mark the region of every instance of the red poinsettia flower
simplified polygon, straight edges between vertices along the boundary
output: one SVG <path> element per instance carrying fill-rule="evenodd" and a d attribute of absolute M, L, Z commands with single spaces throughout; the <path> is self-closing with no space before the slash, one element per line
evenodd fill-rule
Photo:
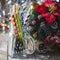
<path fill-rule="evenodd" d="M 52 0 L 46 0 L 44 4 L 47 8 L 48 7 L 51 5 L 54 5 L 55 9 L 58 9 L 58 4 Z"/>
<path fill-rule="evenodd" d="M 60 17 L 60 12 L 58 10 L 58 4 L 55 2 L 51 0 L 46 0 L 48 1 L 44 1 L 46 2 L 41 5 L 37 6 L 35 10 L 41 14 L 42 16 L 43 17 L 44 17 L 47 23 L 50 24 L 54 23 L 56 20 L 56 16 Z"/>
<path fill-rule="evenodd" d="M 56 19 L 54 15 L 53 14 L 49 15 L 51 14 L 47 15 L 45 18 L 47 23 L 48 21 L 48 24 L 55 22 L 55 18 Z"/>
<path fill-rule="evenodd" d="M 55 3 L 51 0 L 46 0 L 44 4 L 47 8 L 48 7 L 52 4 L 53 4 Z"/>
<path fill-rule="evenodd" d="M 47 12 L 47 10 L 45 6 L 43 5 L 38 5 L 35 9 L 37 12 L 42 13 L 43 13 L 43 14 Z"/>

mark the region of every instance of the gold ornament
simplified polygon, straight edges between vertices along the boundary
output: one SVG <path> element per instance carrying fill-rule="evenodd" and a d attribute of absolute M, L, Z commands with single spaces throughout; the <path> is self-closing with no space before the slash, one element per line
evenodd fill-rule
<path fill-rule="evenodd" d="M 30 8 L 33 9 L 35 9 L 36 5 L 37 6 L 39 5 L 35 2 L 31 2 L 30 4 Z"/>

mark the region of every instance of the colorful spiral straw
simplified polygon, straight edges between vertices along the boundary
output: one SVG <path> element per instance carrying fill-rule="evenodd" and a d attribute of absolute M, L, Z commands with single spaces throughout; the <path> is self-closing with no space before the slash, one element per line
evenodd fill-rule
<path fill-rule="evenodd" d="M 12 20 L 11 20 L 13 27 L 14 33 L 17 37 L 18 33 L 16 24 L 15 17 L 15 5 L 13 5 L 13 7 L 11 17 Z"/>
<path fill-rule="evenodd" d="M 15 35 L 16 35 L 17 37 L 18 33 L 15 20 L 14 14 L 12 14 L 11 18 L 12 16 L 12 19 L 13 27 Z"/>
<path fill-rule="evenodd" d="M 24 42 L 24 37 L 23 30 L 22 26 L 23 28 L 22 23 L 22 22 L 20 18 L 20 6 L 18 5 L 16 5 L 15 18 L 16 25 L 18 33 L 18 35 L 22 41 L 24 43 L 22 44 L 26 44 Z"/>

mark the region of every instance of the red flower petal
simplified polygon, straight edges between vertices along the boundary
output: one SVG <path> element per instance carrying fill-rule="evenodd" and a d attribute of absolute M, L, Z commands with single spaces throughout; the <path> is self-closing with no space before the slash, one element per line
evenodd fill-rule
<path fill-rule="evenodd" d="M 55 10 L 58 10 L 58 4 L 56 3 L 54 3 Z"/>
<path fill-rule="evenodd" d="M 58 4 L 52 0 L 48 0 L 43 4 L 47 7 L 51 6 L 49 5 L 54 5 L 54 6 L 57 11 L 58 7 Z"/>
<path fill-rule="evenodd" d="M 55 22 L 55 17 L 52 13 L 52 15 L 45 16 L 47 17 L 45 18 L 47 23 L 49 24 L 53 24 L 51 23 Z"/>
<path fill-rule="evenodd" d="M 52 4 L 53 4 L 55 3 L 51 0 L 47 0 L 47 2 L 46 0 L 44 4 L 47 8 L 48 7 Z"/>
<path fill-rule="evenodd" d="M 57 11 L 54 15 L 60 17 L 60 15 Z"/>
<path fill-rule="evenodd" d="M 49 15 L 49 13 L 44 13 L 46 14 L 41 14 L 43 18 L 44 17 L 45 17 Z"/>
<path fill-rule="evenodd" d="M 36 7 L 35 10 L 40 13 L 46 13 L 47 11 L 46 7 L 44 5 L 40 5 Z"/>
<path fill-rule="evenodd" d="M 45 0 L 48 1 L 54 1 L 52 0 Z"/>
<path fill-rule="evenodd" d="M 40 13 L 40 7 L 42 6 L 38 5 L 35 9 L 36 11 Z"/>

